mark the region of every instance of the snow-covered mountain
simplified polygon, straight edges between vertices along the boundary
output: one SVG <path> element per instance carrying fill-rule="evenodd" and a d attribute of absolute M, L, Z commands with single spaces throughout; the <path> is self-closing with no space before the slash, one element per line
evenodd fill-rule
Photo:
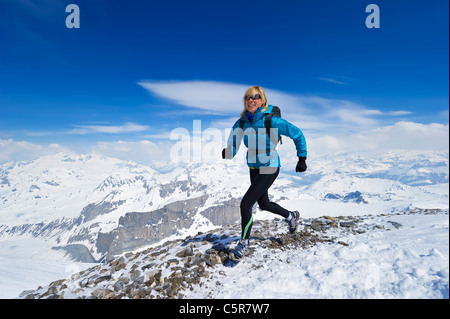
<path fill-rule="evenodd" d="M 34 240 L 45 245 L 46 249 L 56 248 L 68 254 L 77 261 L 92 262 L 157 243 L 162 240 L 175 239 L 240 221 L 239 203 L 249 184 L 248 170 L 243 163 L 220 161 L 216 163 L 192 163 L 181 165 L 158 163 L 148 166 L 95 155 L 83 155 L 71 153 L 61 153 L 26 162 L 13 162 L 0 165 L 0 242 L 15 239 Z M 307 159 L 308 169 L 305 174 L 294 173 L 295 162 L 285 160 L 279 177 L 270 190 L 272 198 L 289 209 L 299 210 L 304 217 L 372 214 L 376 215 L 415 208 L 448 208 L 449 200 L 448 184 L 449 170 L 448 152 L 389 152 L 376 157 L 358 154 L 340 154 Z M 264 213 L 260 213 L 257 218 L 266 218 Z"/>
<path fill-rule="evenodd" d="M 134 253 L 127 253 L 106 263 L 98 264 L 81 271 L 74 266 L 60 277 L 21 292 L 18 298 L 31 299 L 153 299 L 160 298 L 183 299 L 234 299 L 337 298 L 406 298 L 449 299 L 448 244 L 448 210 L 416 209 L 411 211 L 392 214 L 309 218 L 302 219 L 297 232 L 293 234 L 286 233 L 287 224 L 278 218 L 267 220 L 256 220 L 253 227 L 254 234 L 248 254 L 235 268 L 226 268 L 228 251 L 234 247 L 239 236 L 240 226 L 236 224 L 187 237 L 182 240 L 175 240 Z M 170 310 L 176 315 L 184 310 L 186 303 L 179 300 Z M 263 301 L 273 314 L 280 312 L 273 309 L 273 302 Z"/>
<path fill-rule="evenodd" d="M 239 178 L 239 170 L 234 169 L 233 164 L 206 168 L 199 165 L 190 165 L 174 169 L 168 173 L 159 173 L 151 168 L 117 160 L 90 155 L 64 154 L 43 157 L 31 162 L 9 163 L 1 166 L 0 173 L 2 183 L 0 187 L 1 210 L 0 217 L 0 236 L 26 236 L 41 237 L 58 245 L 81 244 L 87 247 L 96 259 L 110 252 L 109 234 L 117 228 L 138 227 L 147 228 L 148 233 L 140 244 L 151 244 L 191 226 L 197 228 L 221 225 L 223 221 L 231 222 L 228 215 L 219 220 L 216 214 L 208 219 L 212 213 L 205 209 L 212 207 L 234 207 L 239 204 L 234 200 L 240 192 L 229 175 Z M 133 216 L 145 216 L 138 213 L 147 213 L 149 220 L 133 224 Z M 174 219 L 179 221 L 173 224 L 171 220 L 166 220 L 169 213 L 175 214 Z M 124 248 L 136 248 L 137 244 L 130 244 Z M 122 253 L 121 249 L 114 249 L 113 253 Z"/>
<path fill-rule="evenodd" d="M 177 166 L 168 172 L 161 173 L 150 167 L 99 156 L 60 153 L 55 155 L 42 157 L 34 161 L 10 163 L 0 166 L 0 236 L 27 235 L 53 240 L 55 245 L 81 244 L 86 246 L 96 260 L 108 253 L 117 254 L 127 250 L 154 243 L 172 235 L 181 235 L 191 228 L 198 230 L 227 224 L 239 220 L 239 200 L 248 186 L 248 174 L 245 166 L 234 163 L 223 162 L 203 164 L 199 163 Z M 403 209 L 414 206 L 440 208 L 448 204 L 448 192 L 443 191 L 448 181 L 448 153 L 394 153 L 390 152 L 377 159 L 348 154 L 309 160 L 309 172 L 302 175 L 286 170 L 272 188 L 271 194 L 275 199 L 288 201 L 303 198 L 316 201 L 365 204 L 369 207 L 389 206 L 389 210 Z M 128 234 L 133 227 L 133 235 Z"/>

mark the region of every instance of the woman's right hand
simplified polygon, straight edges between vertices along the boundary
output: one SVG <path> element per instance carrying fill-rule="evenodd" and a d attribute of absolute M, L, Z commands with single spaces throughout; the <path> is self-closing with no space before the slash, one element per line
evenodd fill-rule
<path fill-rule="evenodd" d="M 233 153 L 231 149 L 232 148 L 224 148 L 222 151 L 222 158 L 225 159 L 232 159 L 233 157 Z"/>

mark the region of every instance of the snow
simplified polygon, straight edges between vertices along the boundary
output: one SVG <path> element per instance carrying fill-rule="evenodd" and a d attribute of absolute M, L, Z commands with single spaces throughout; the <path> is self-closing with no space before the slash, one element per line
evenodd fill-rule
<path fill-rule="evenodd" d="M 218 265 L 213 269 L 208 267 L 211 277 L 195 289 L 184 291 L 184 298 L 201 299 L 209 298 L 254 299 L 318 298 L 371 299 L 376 298 L 391 299 L 449 299 L 449 218 L 448 210 L 434 213 L 364 216 L 359 217 L 367 231 L 361 234 L 337 232 L 338 241 L 320 243 L 307 249 L 272 249 L 257 247 L 251 257 L 245 258 L 236 268 L 228 268 Z M 38 245 L 34 242 L 11 240 L 0 248 L 1 298 L 16 298 L 21 291 L 28 289 L 36 289 L 38 285 L 44 286 L 57 279 L 68 278 L 70 274 L 87 268 L 93 264 L 72 263 L 55 252 L 52 256 L 40 256 L 46 243 Z M 261 220 L 268 217 L 258 211 L 256 218 Z M 172 258 L 177 250 L 173 249 L 167 258 Z M 13 251 L 16 257 L 14 260 L 5 257 L 10 256 Z M 28 256 L 31 246 L 34 253 Z M 66 293 L 65 297 L 77 297 Z M 32 264 L 25 259 L 33 260 Z M 301 225 L 299 230 L 306 226 Z"/>
<path fill-rule="evenodd" d="M 88 268 L 94 265 L 89 263 L 76 263 L 64 256 L 64 253 L 51 249 L 51 245 L 42 240 L 37 240 L 33 238 L 5 238 L 1 240 L 0 251 L 0 299 L 15 298 L 24 290 L 35 289 L 40 285 L 46 284 L 58 279 L 67 277 L 71 274 Z"/>
<path fill-rule="evenodd" d="M 434 299 L 449 298 L 449 218 L 447 214 L 429 215 L 404 215 L 394 216 L 389 219 L 402 225 L 399 229 L 381 230 L 375 228 L 371 232 L 343 237 L 339 240 L 349 245 L 322 243 L 305 250 L 277 250 L 270 251 L 259 249 L 246 261 L 241 262 L 237 267 L 226 270 L 226 278 L 222 279 L 220 287 L 213 287 L 217 284 L 213 279 L 209 286 L 186 293 L 186 298 L 229 298 L 233 299 L 246 298 L 269 299 L 302 298 L 345 298 L 366 299 L 381 298 Z M 377 216 L 367 221 L 374 224 L 382 224 L 385 217 Z"/>
<path fill-rule="evenodd" d="M 351 154 L 338 154 L 334 156 L 308 160 L 308 174 L 298 175 L 287 169 L 296 165 L 286 159 L 279 177 L 269 192 L 274 201 L 291 210 L 298 210 L 303 218 L 316 218 L 322 216 L 373 216 L 366 223 L 389 225 L 390 231 L 381 230 L 373 226 L 371 231 L 363 234 L 341 234 L 339 240 L 347 244 L 322 243 L 304 250 L 256 250 L 251 260 L 241 262 L 237 268 L 225 268 L 226 276 L 215 273 L 216 279 L 203 283 L 203 288 L 184 293 L 187 298 L 449 298 L 449 216 L 448 152 L 416 153 L 391 152 L 374 158 Z M 9 235 L 1 232 L 6 228 L 34 222 L 39 223 L 78 217 L 84 207 L 90 204 L 125 201 L 123 205 L 106 214 L 102 214 L 85 224 L 93 232 L 106 232 L 117 226 L 117 220 L 127 212 L 150 211 L 175 201 L 186 199 L 186 194 L 180 192 L 176 183 L 188 181 L 193 185 L 190 196 L 211 195 L 203 209 L 228 199 L 241 197 L 248 186 L 248 169 L 243 165 L 228 163 L 167 167 L 156 163 L 150 167 L 92 155 L 66 154 L 62 153 L 40 158 L 34 161 L 8 163 L 0 166 L 0 298 L 16 298 L 24 290 L 34 289 L 92 266 L 92 264 L 77 263 L 52 247 L 66 244 L 73 232 L 57 229 L 58 236 L 49 233 L 44 237 L 34 237 L 30 234 Z M 192 228 L 181 230 L 169 240 L 208 231 L 213 225 L 198 213 Z M 324 198 L 328 193 L 343 196 L 359 191 L 368 204 Z M 447 212 L 435 214 L 386 215 L 414 208 L 442 209 Z M 275 215 L 257 210 L 256 220 L 273 219 Z M 173 187 L 164 198 L 159 191 L 163 186 Z M 386 222 L 389 220 L 403 225 L 398 229 Z M 85 240 L 84 244 L 92 251 L 92 244 Z"/>

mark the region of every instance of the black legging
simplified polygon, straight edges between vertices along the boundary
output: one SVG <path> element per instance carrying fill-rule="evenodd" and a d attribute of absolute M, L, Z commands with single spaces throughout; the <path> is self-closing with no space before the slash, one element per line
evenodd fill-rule
<path fill-rule="evenodd" d="M 261 173 L 259 169 L 250 169 L 250 175 L 251 185 L 242 199 L 240 207 L 242 224 L 242 239 L 249 239 L 253 220 L 252 207 L 257 201 L 261 210 L 265 210 L 282 216 L 286 219 L 289 215 L 289 211 L 277 204 L 269 201 L 268 190 L 279 174 L 279 168 L 274 168 L 274 172 L 268 175 L 267 172 Z"/>

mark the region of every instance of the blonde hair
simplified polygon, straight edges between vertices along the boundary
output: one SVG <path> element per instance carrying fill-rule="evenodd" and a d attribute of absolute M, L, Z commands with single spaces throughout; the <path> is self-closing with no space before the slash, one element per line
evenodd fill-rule
<path fill-rule="evenodd" d="M 263 108 L 263 112 L 267 110 L 268 109 L 268 105 L 267 98 L 264 91 L 262 87 L 257 85 L 253 85 L 255 86 L 251 86 L 245 93 L 243 97 L 243 100 L 244 108 L 240 115 L 240 117 L 244 116 L 247 110 L 245 97 L 248 95 L 253 95 L 258 94 L 260 95 L 263 102 L 261 107 Z"/>

